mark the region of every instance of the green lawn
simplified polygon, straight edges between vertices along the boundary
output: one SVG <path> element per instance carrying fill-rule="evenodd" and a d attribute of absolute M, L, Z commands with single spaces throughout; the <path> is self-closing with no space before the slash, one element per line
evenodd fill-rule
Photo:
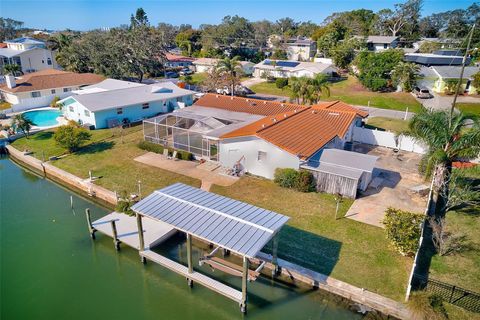
<path fill-rule="evenodd" d="M 366 127 L 373 129 L 377 128 L 382 130 L 391 131 L 395 133 L 400 133 L 407 130 L 408 128 L 408 121 L 402 120 L 403 119 L 398 119 L 382 117 L 374 117 L 372 118 L 368 118 L 368 121 Z"/>
<path fill-rule="evenodd" d="M 200 84 L 207 78 L 208 74 L 205 72 L 201 73 L 195 73 L 189 76 L 192 78 L 191 83 L 191 84 L 196 85 Z M 181 76 L 180 79 L 183 80 L 185 79 L 185 76 Z"/>
<path fill-rule="evenodd" d="M 142 140 L 142 126 L 126 129 L 122 138 L 119 130 L 114 129 L 98 130 L 92 131 L 92 139 L 91 144 L 74 153 L 51 163 L 54 165 L 80 177 L 87 178 L 90 169 L 94 176 L 101 177 L 96 183 L 111 190 L 132 192 L 136 192 L 138 188 L 138 181 L 141 180 L 142 194 L 148 194 L 155 190 L 176 182 L 181 182 L 198 187 L 202 184 L 199 180 L 141 164 L 132 159 L 146 152 L 135 145 Z M 34 134 L 29 139 L 23 138 L 14 141 L 13 146 L 21 150 L 27 148 L 34 152 L 35 157 L 42 159 L 44 150 L 46 156 L 66 154 L 66 150 L 56 145 L 52 137 L 53 133 L 50 131 Z"/>
<path fill-rule="evenodd" d="M 335 220 L 335 201 L 333 195 L 313 193 L 301 193 L 293 190 L 281 188 L 269 180 L 251 177 L 243 177 L 240 181 L 230 187 L 213 186 L 212 191 L 227 196 L 284 214 L 291 218 L 287 226 L 282 229 L 280 237 L 279 250 L 279 256 L 287 260 L 328 275 L 359 287 L 367 289 L 400 301 L 404 298 L 405 291 L 412 260 L 394 252 L 389 246 L 385 237 L 384 230 L 348 219 Z M 341 204 L 339 216 L 343 216 L 351 204 L 353 200 L 346 200 Z"/>
<path fill-rule="evenodd" d="M 419 112 L 422 106 L 410 93 L 400 92 L 393 92 L 385 93 L 373 92 L 365 89 L 355 77 L 350 77 L 346 80 L 330 84 L 330 97 L 323 97 L 324 100 L 332 101 L 333 100 L 340 100 L 350 104 L 367 106 L 368 105 L 379 108 L 405 111 L 407 107 L 412 112 Z M 251 86 L 250 88 L 257 93 L 277 95 L 291 97 L 291 91 L 289 87 L 282 89 L 278 89 L 274 83 L 263 82 Z"/>
<path fill-rule="evenodd" d="M 474 115 L 480 116 L 480 103 L 457 103 L 456 107 L 465 113 L 476 114 Z"/>

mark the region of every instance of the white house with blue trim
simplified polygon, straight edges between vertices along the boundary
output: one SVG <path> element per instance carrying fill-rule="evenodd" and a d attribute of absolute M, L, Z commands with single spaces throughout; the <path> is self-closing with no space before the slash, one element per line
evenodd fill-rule
<path fill-rule="evenodd" d="M 191 105 L 193 102 L 193 91 L 180 88 L 171 82 L 164 82 L 148 85 L 110 79 L 108 79 L 98 84 L 86 87 L 82 90 L 76 91 L 74 95 L 60 101 L 65 118 L 75 121 L 83 125 L 90 125 L 97 129 L 114 127 L 123 124 L 139 121 Z"/>

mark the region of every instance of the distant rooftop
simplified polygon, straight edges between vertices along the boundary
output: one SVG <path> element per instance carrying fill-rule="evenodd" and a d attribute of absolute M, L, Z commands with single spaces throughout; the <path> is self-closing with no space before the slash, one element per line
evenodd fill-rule
<path fill-rule="evenodd" d="M 293 72 L 303 70 L 307 70 L 316 73 L 320 73 L 327 69 L 327 68 L 332 67 L 332 64 L 323 63 L 319 62 L 302 62 L 290 60 L 279 60 L 267 59 L 255 65 L 255 68 L 261 69 L 265 69 L 274 70 L 279 69 Z"/>
<path fill-rule="evenodd" d="M 435 67 L 431 67 L 437 75 L 443 78 L 444 79 L 458 79 L 460 78 L 461 68 L 460 66 L 433 66 Z M 473 78 L 473 75 L 479 72 L 480 72 L 480 67 L 469 66 L 465 67 L 463 78 L 469 79 Z"/>
<path fill-rule="evenodd" d="M 40 40 L 29 37 L 21 37 L 19 38 L 18 38 L 10 40 L 6 40 L 4 41 L 5 43 L 20 44 L 45 44 L 45 42 Z"/>
<path fill-rule="evenodd" d="M 382 43 L 390 44 L 395 41 L 398 40 L 398 37 L 392 36 L 367 36 L 369 37 L 363 36 L 354 36 L 354 38 L 361 39 L 366 39 L 367 43 Z"/>

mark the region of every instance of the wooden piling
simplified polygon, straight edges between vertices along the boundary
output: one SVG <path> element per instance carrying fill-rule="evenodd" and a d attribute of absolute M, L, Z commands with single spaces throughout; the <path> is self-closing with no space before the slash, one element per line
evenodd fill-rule
<path fill-rule="evenodd" d="M 187 256 L 188 272 L 189 274 L 193 273 L 193 268 L 192 249 L 192 238 L 191 234 L 187 233 L 187 240 L 186 244 L 187 248 Z M 193 282 L 191 278 L 187 278 L 187 282 L 190 287 L 194 286 L 193 285 Z"/>
<path fill-rule="evenodd" d="M 110 220 L 111 224 L 113 237 L 113 242 L 116 250 L 119 251 L 120 249 L 120 240 L 119 242 L 118 237 L 117 230 L 115 220 Z"/>
<path fill-rule="evenodd" d="M 243 255 L 243 264 L 242 283 L 242 301 L 240 305 L 240 308 L 242 313 L 246 313 L 247 311 L 247 290 L 248 272 L 248 268 L 249 262 L 247 257 Z"/>
<path fill-rule="evenodd" d="M 279 270 L 278 263 L 277 255 L 279 238 L 278 234 L 275 234 L 273 238 L 272 253 L 272 260 L 271 262 L 273 266 L 272 271 L 272 276 L 276 276 L 277 275 Z"/>
<path fill-rule="evenodd" d="M 70 199 L 71 207 L 73 210 L 73 197 L 71 194 Z"/>
<path fill-rule="evenodd" d="M 91 219 L 90 210 L 89 208 L 86 208 L 85 213 L 86 211 L 86 216 L 88 228 L 91 238 L 95 240 L 95 235 L 96 229 L 93 227 Z"/>
<path fill-rule="evenodd" d="M 137 225 L 139 238 L 139 252 L 141 252 L 145 250 L 144 239 L 143 228 L 142 219 L 141 215 L 137 213 L 136 216 Z M 144 265 L 146 263 L 146 259 L 144 256 L 139 256 L 141 257 L 141 261 Z"/>

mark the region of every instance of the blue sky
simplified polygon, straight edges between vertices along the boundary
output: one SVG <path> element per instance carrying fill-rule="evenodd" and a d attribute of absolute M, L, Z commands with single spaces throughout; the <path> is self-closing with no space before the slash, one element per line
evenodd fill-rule
<path fill-rule="evenodd" d="M 79 30 L 86 30 L 96 28 L 117 26 L 123 23 L 128 23 L 130 14 L 138 7 L 143 7 L 146 11 L 151 23 L 166 22 L 174 24 L 186 23 L 197 26 L 203 23 L 215 24 L 219 22 L 223 16 L 236 14 L 247 18 L 252 21 L 266 19 L 274 21 L 279 18 L 288 16 L 298 21 L 312 21 L 318 23 L 331 13 L 361 8 L 370 9 L 376 11 L 382 8 L 389 7 L 403 0 L 328 0 L 256 0 L 237 1 L 219 0 L 191 0 L 187 1 L 157 0 L 145 0 L 141 1 L 125 0 L 85 0 L 81 1 L 69 0 L 44 1 L 39 0 L 0 0 L 0 16 L 8 17 L 25 22 L 25 27 L 55 29 L 59 30 L 67 28 Z M 465 8 L 472 4 L 475 0 L 424 0 L 423 15 L 459 8 Z"/>

